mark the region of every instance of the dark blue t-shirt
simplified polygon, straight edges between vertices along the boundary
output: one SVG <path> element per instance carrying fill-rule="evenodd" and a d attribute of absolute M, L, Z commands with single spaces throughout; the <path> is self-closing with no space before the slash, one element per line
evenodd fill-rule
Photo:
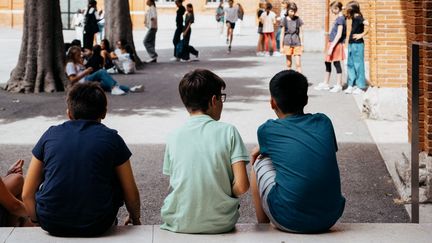
<path fill-rule="evenodd" d="M 78 229 L 92 226 L 101 219 L 106 217 L 119 208 L 122 204 L 119 186 L 115 172 L 115 168 L 130 159 L 131 153 L 122 138 L 115 131 L 96 121 L 72 120 L 57 126 L 50 127 L 42 136 L 32 151 L 33 155 L 39 160 L 43 162 L 43 180 L 39 190 L 36 194 L 36 209 L 39 221 L 45 225 Z"/>
<path fill-rule="evenodd" d="M 339 25 L 342 25 L 343 29 L 342 31 L 342 35 L 338 42 L 338 43 L 342 43 L 345 41 L 346 37 L 346 20 L 344 16 L 338 16 L 335 21 L 331 30 L 329 37 L 329 41 L 332 42 L 335 38 L 337 34 L 337 30 Z"/>
<path fill-rule="evenodd" d="M 278 223 L 289 229 L 300 232 L 314 232 L 329 229 L 340 217 L 344 211 L 345 200 L 341 193 L 340 176 L 336 157 L 337 145 L 332 124 L 329 118 L 323 114 L 310 114 L 290 116 L 283 119 L 269 120 L 258 128 L 258 139 L 261 153 L 271 158 L 276 171 L 275 185 L 269 193 L 267 200 L 271 214 Z"/>

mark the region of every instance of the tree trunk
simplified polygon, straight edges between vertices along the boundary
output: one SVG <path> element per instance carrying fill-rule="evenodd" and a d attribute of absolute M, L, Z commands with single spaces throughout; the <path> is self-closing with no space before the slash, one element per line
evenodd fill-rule
<path fill-rule="evenodd" d="M 19 56 L 17 66 L 12 70 L 10 79 L 7 83 L 6 89 L 11 92 L 20 92 L 31 93 L 63 91 L 67 80 L 64 70 L 64 56 L 65 58 L 59 0 L 24 0 L 24 18 L 22 42 Z"/>
<path fill-rule="evenodd" d="M 142 67 L 143 64 L 139 57 L 136 53 L 135 47 L 133 39 L 132 26 L 131 16 L 130 15 L 129 0 L 105 0 L 104 6 L 105 8 L 105 33 L 106 37 L 113 46 L 116 41 L 125 39 L 133 48 L 134 52 L 136 67 Z"/>

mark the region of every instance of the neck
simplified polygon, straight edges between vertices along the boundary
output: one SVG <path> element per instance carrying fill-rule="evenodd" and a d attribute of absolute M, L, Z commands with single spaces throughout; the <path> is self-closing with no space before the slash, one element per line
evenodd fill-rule
<path fill-rule="evenodd" d="M 298 115 L 302 115 L 304 114 L 303 110 L 299 112 L 287 113 L 277 112 L 277 115 L 279 119 L 283 119 L 291 116 Z"/>

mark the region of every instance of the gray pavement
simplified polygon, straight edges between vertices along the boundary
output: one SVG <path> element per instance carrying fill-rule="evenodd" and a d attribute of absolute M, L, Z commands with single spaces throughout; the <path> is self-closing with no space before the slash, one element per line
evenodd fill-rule
<path fill-rule="evenodd" d="M 284 57 L 256 57 L 254 49 L 256 38 L 254 29 L 244 29 L 242 35 L 235 37 L 232 54 L 226 54 L 224 39 L 215 34 L 214 29 L 195 29 L 192 35 L 193 43 L 200 52 L 200 61 L 188 63 L 174 63 L 168 61 L 172 54 L 170 31 L 159 31 L 158 36 L 159 56 L 158 63 L 146 65 L 144 69 L 132 75 L 114 75 L 120 83 L 129 85 L 145 84 L 146 92 L 119 97 L 109 96 L 109 114 L 104 123 L 117 130 L 122 135 L 134 154 L 132 158 L 135 175 L 141 193 L 143 224 L 161 224 L 159 211 L 168 188 L 168 180 L 161 172 L 165 137 L 167 133 L 184 122 L 187 116 L 177 93 L 177 84 L 182 75 L 188 71 L 197 68 L 207 68 L 216 72 L 227 82 L 227 98 L 221 120 L 236 125 L 249 149 L 256 143 L 256 127 L 267 119 L 274 117 L 269 105 L 268 81 L 277 72 L 284 68 Z M 409 218 L 403 205 L 397 204 L 398 195 L 383 160 L 352 96 L 341 93 L 335 94 L 320 92 L 310 89 L 307 112 L 321 112 L 327 114 L 333 121 L 339 146 L 338 159 L 341 173 L 343 193 L 347 199 L 346 210 L 340 222 L 370 222 L 383 223 L 408 222 Z M 65 119 L 64 93 L 30 95 L 12 94 L 0 90 L 0 173 L 4 173 L 9 163 L 18 158 L 23 158 L 29 162 L 31 149 L 44 130 L 51 125 L 60 123 Z M 322 80 L 323 70 L 322 53 L 305 53 L 302 59 L 304 72 L 311 83 L 316 84 Z M 248 193 L 241 201 L 241 223 L 254 223 L 255 221 L 250 195 Z M 138 39 L 143 34 L 137 31 L 134 39 Z M 145 57 L 145 52 L 139 51 L 140 57 Z M 141 42 L 135 41 L 136 46 L 140 46 Z M 0 76 L 6 74 L 0 70 Z"/>

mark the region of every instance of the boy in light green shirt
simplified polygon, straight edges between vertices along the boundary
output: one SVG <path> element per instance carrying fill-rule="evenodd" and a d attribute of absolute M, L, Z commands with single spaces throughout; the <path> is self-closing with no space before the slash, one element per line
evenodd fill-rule
<path fill-rule="evenodd" d="M 250 188 L 245 165 L 248 161 L 248 153 L 236 128 L 229 124 L 219 122 L 226 95 L 220 92 L 226 87 L 224 81 L 219 77 L 210 71 L 197 69 L 185 75 L 178 86 L 181 98 L 190 115 L 189 120 L 180 128 L 175 131 L 169 136 L 166 148 L 163 169 L 164 174 L 170 176 L 170 194 L 165 198 L 161 213 L 163 224 L 160 228 L 176 232 L 189 233 L 222 233 L 232 230 L 239 217 L 239 196 L 245 193 Z"/>

